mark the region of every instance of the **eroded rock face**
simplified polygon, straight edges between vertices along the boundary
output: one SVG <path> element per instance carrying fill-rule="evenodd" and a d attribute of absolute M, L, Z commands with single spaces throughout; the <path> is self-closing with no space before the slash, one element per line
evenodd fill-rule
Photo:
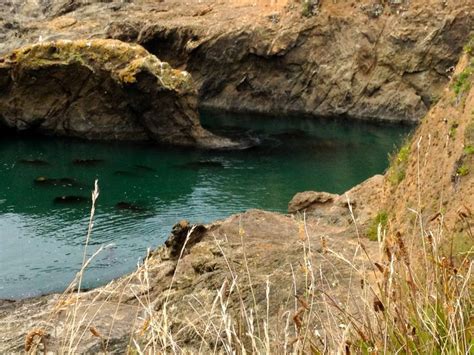
<path fill-rule="evenodd" d="M 440 96 L 472 27 L 474 6 L 471 0 L 450 1 L 424 0 L 382 6 L 375 17 L 365 11 L 373 6 L 373 0 L 321 2 L 316 15 L 308 18 L 302 16 L 300 6 L 295 4 L 277 8 L 245 5 L 238 6 L 234 1 L 218 2 L 214 0 L 188 1 L 174 0 L 156 1 L 152 0 L 108 1 L 43 0 L 22 2 L 23 5 L 0 3 L 0 54 L 26 44 L 55 39 L 112 38 L 143 45 L 148 51 L 175 67 L 185 69 L 191 73 L 197 85 L 200 103 L 205 108 L 276 114 L 302 114 L 314 116 L 342 115 L 353 118 L 417 122 Z"/>
<path fill-rule="evenodd" d="M 169 64 L 162 62 L 139 45 L 128 44 L 117 40 L 83 40 L 73 41 L 63 40 L 22 47 L 0 58 L 0 124 L 20 131 L 35 130 L 46 134 L 94 139 L 117 140 L 154 140 L 160 143 L 187 146 L 199 146 L 209 148 L 219 148 L 233 145 L 232 141 L 215 136 L 201 127 L 197 110 L 197 97 L 191 77 L 187 72 L 173 69 Z"/>
<path fill-rule="evenodd" d="M 446 250 L 450 258 L 456 258 L 458 251 L 462 255 L 470 255 L 473 247 L 474 215 L 474 90 L 474 55 L 472 51 L 463 55 L 453 74 L 453 79 L 436 106 L 432 108 L 404 148 L 408 152 L 405 158 L 392 164 L 386 175 L 385 184 L 388 192 L 379 205 L 387 211 L 390 221 L 390 233 L 400 232 L 404 238 L 419 237 L 419 231 L 412 231 L 412 225 L 407 221 L 412 221 L 415 217 L 422 221 L 424 230 L 434 234 L 443 232 L 439 242 L 447 245 Z M 471 39 L 470 48 L 474 44 Z M 420 238 L 415 238 L 421 244 Z"/>

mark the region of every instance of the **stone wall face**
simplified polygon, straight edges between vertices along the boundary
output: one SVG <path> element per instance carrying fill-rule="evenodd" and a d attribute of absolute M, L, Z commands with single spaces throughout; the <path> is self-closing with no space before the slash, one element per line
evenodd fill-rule
<path fill-rule="evenodd" d="M 473 5 L 471 1 L 446 2 L 430 0 L 374 7 L 372 2 L 327 1 L 315 3 L 311 14 L 305 14 L 299 2 L 289 2 L 283 6 L 258 2 L 246 3 L 207 0 L 188 2 L 173 0 L 162 1 L 137 0 L 133 1 L 54 1 L 26 2 L 22 5 L 0 4 L 0 24 L 3 29 L 0 53 L 28 44 L 49 40 L 96 38 L 112 38 L 141 44 L 150 52 L 173 66 L 190 72 L 197 84 L 200 107 L 242 112 L 259 112 L 273 115 L 290 114 L 317 116 L 343 116 L 358 119 L 417 122 L 440 96 L 473 26 Z"/>

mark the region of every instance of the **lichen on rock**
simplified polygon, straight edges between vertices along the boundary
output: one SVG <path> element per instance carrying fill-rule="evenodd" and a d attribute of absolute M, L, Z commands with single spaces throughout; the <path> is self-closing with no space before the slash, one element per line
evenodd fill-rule
<path fill-rule="evenodd" d="M 168 63 L 163 62 L 139 45 L 125 43 L 118 40 L 95 40 L 63 40 L 30 45 L 15 50 L 0 59 L 0 121 L 8 127 L 20 130 L 36 130 L 42 133 L 91 139 L 124 140 L 154 140 L 160 143 L 211 148 L 233 147 L 237 145 L 227 139 L 218 137 L 203 129 L 199 121 L 196 92 L 191 76 L 187 72 L 174 69 Z"/>

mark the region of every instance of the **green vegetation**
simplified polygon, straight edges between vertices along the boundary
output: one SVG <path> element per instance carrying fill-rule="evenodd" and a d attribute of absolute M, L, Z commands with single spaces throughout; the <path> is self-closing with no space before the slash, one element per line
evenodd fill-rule
<path fill-rule="evenodd" d="M 388 179 L 392 185 L 398 185 L 404 178 L 408 160 L 410 152 L 410 146 L 409 142 L 402 146 L 398 152 L 395 156 L 389 156 L 390 162 L 390 166 L 388 172 Z"/>
<path fill-rule="evenodd" d="M 378 231 L 379 225 L 381 226 L 382 230 L 386 228 L 388 221 L 388 215 L 386 211 L 380 211 L 375 217 L 372 221 L 367 231 L 367 236 L 369 240 L 376 241 L 378 240 Z"/>
<path fill-rule="evenodd" d="M 456 256 L 458 260 L 462 260 L 464 257 L 468 257 L 472 258 L 474 255 L 474 239 L 472 235 L 469 235 L 470 232 L 462 231 L 456 233 L 450 238 L 443 243 L 442 242 L 441 249 L 443 254 L 448 255 L 451 253 Z"/>
<path fill-rule="evenodd" d="M 464 150 L 463 150 L 466 155 L 470 155 L 474 154 L 474 145 L 468 145 L 464 147 Z"/>
<path fill-rule="evenodd" d="M 441 99 L 440 95 L 438 95 L 432 94 L 430 97 L 430 102 L 433 106 L 434 105 Z"/>
<path fill-rule="evenodd" d="M 469 55 L 473 55 L 474 53 L 474 34 L 472 34 L 469 39 L 468 43 L 463 48 L 465 53 Z"/>
<path fill-rule="evenodd" d="M 313 0 L 302 0 L 302 8 L 301 12 L 302 16 L 306 17 L 310 17 L 314 15 L 317 5 L 317 1 Z"/>
<path fill-rule="evenodd" d="M 456 172 L 458 176 L 465 176 L 469 174 L 470 169 L 464 164 L 457 168 Z"/>
<path fill-rule="evenodd" d="M 470 90 L 472 79 L 471 81 L 472 74 L 474 71 L 474 61 L 472 60 L 471 60 L 468 66 L 459 74 L 454 78 L 453 84 L 452 86 L 453 90 L 457 97 L 459 97 L 466 93 Z"/>
<path fill-rule="evenodd" d="M 458 123 L 453 123 L 450 128 L 448 134 L 450 139 L 451 138 L 455 138 L 455 136 L 457 131 L 458 125 L 459 127 Z"/>
<path fill-rule="evenodd" d="M 472 315 L 473 305 L 469 295 L 472 289 L 469 285 L 471 266 L 466 255 L 458 265 L 454 265 L 451 258 L 442 256 L 437 248 L 430 245 L 423 248 L 427 256 L 423 257 L 416 252 L 408 251 L 400 235 L 396 241 L 399 256 L 394 257 L 397 261 L 394 269 L 386 272 L 385 280 L 379 282 L 380 295 L 374 297 L 374 314 L 376 319 L 374 325 L 364 324 L 364 335 L 366 339 L 361 339 L 359 343 L 359 349 L 364 348 L 378 349 L 374 353 L 435 354 L 454 354 L 469 353 L 472 342 L 472 335 L 469 324 Z M 388 250 L 389 254 L 394 255 L 395 250 Z M 420 269 L 425 266 L 425 271 Z M 414 264 L 419 264 L 417 268 Z"/>
<path fill-rule="evenodd" d="M 474 58 L 472 58 L 474 46 L 474 35 L 471 35 L 469 41 L 464 47 L 464 51 L 469 57 L 469 63 L 463 71 L 454 78 L 452 87 L 457 97 L 460 98 L 463 94 L 468 92 L 470 90 L 472 83 L 472 75 L 474 71 Z"/>

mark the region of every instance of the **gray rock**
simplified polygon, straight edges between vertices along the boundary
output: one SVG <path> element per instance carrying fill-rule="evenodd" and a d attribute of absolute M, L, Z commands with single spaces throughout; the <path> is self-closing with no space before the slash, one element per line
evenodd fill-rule
<path fill-rule="evenodd" d="M 104 1 L 42 0 L 44 1 L 5 2 L 0 3 L 0 27 L 5 27 L 0 36 L 0 53 L 5 53 L 21 46 L 47 39 L 113 38 L 140 43 L 153 54 L 177 68 L 186 69 L 195 78 L 201 107 L 242 112 L 258 112 L 277 115 L 290 113 L 317 116 L 341 115 L 357 119 L 416 122 L 423 116 L 449 80 L 446 70 L 456 63 L 473 25 L 473 2 L 465 0 L 430 6 L 419 5 L 414 2 L 392 5 L 397 11 L 386 10 L 382 16 L 372 19 L 356 6 L 337 4 L 337 11 L 321 2 L 317 16 L 302 19 L 300 7 L 279 11 L 279 22 L 269 21 L 267 15 L 261 16 L 251 7 L 236 7 L 227 3 L 212 7 L 212 11 L 197 17 L 192 16 L 210 5 L 174 0 L 158 1 L 138 0 L 129 3 L 122 1 Z M 403 4 L 404 11 L 398 11 Z"/>
<path fill-rule="evenodd" d="M 190 75 L 186 72 L 173 69 L 170 65 L 160 60 L 140 46 L 114 40 L 82 40 L 74 41 L 62 40 L 23 47 L 8 54 L 0 59 L 0 124 L 20 131 L 33 130 L 49 135 L 70 136 L 91 139 L 120 140 L 154 140 L 160 143 L 208 148 L 219 148 L 236 147 L 237 143 L 216 136 L 202 128 L 199 121 L 196 92 Z"/>
<path fill-rule="evenodd" d="M 301 212 L 307 210 L 312 210 L 322 206 L 330 204 L 340 196 L 338 195 L 325 192 L 306 191 L 306 192 L 297 193 L 288 204 L 288 212 L 290 213 Z"/>

